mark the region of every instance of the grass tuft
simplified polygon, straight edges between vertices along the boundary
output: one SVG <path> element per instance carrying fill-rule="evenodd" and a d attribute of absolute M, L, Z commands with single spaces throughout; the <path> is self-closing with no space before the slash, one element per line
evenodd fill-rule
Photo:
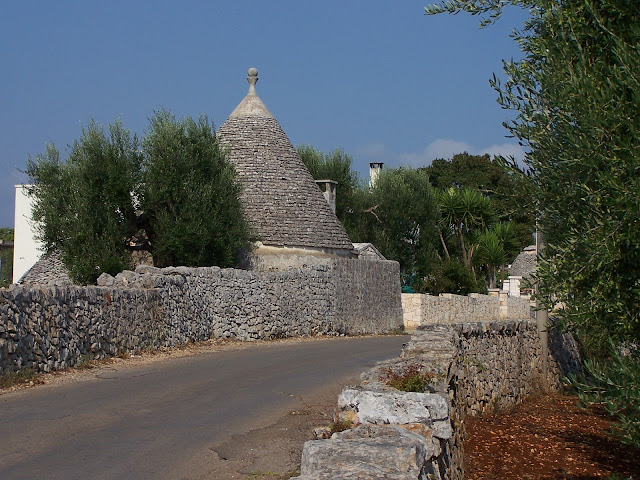
<path fill-rule="evenodd" d="M 33 368 L 24 368 L 14 372 L 10 372 L 0 375 L 0 389 L 10 388 L 14 386 L 26 384 L 32 382 L 32 384 L 41 383 L 42 382 L 37 373 Z"/>
<path fill-rule="evenodd" d="M 385 384 L 397 389 L 401 391 L 422 393 L 428 390 L 428 386 L 437 378 L 435 371 L 423 371 L 424 365 L 417 363 L 406 365 L 401 371 L 394 371 L 389 367 L 383 370 L 384 376 L 380 377 L 380 380 L 385 382 Z"/>

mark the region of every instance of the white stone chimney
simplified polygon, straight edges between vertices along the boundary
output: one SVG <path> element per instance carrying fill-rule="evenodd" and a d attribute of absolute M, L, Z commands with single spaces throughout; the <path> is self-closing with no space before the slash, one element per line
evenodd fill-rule
<path fill-rule="evenodd" d="M 331 180 L 316 180 L 317 185 L 319 186 L 322 191 L 325 198 L 334 214 L 336 213 L 336 193 L 338 182 Z"/>
<path fill-rule="evenodd" d="M 379 176 L 382 169 L 383 163 L 381 162 L 371 162 L 370 164 L 369 181 L 369 188 L 373 188 Z"/>

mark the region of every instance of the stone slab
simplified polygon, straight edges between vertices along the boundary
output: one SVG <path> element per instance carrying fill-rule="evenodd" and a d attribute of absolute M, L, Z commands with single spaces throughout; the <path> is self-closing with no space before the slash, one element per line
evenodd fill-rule
<path fill-rule="evenodd" d="M 344 388 L 338 399 L 338 415 L 341 420 L 347 420 L 357 424 L 412 424 L 421 423 L 431 428 L 433 436 L 443 439 L 451 438 L 451 427 L 449 419 L 449 400 L 440 394 L 391 391 L 373 391 L 349 388 Z"/>

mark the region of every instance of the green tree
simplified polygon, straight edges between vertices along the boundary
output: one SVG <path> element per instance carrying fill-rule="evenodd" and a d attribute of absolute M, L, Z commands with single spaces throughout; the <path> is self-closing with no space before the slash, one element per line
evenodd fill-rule
<path fill-rule="evenodd" d="M 338 182 L 336 200 L 336 215 L 350 235 L 352 230 L 356 228 L 357 222 L 353 214 L 353 208 L 356 201 L 354 197 L 359 186 L 358 174 L 352 168 L 353 159 L 350 155 L 339 149 L 334 150 L 326 154 L 319 151 L 309 145 L 301 145 L 295 148 L 315 180 L 332 180 Z"/>
<path fill-rule="evenodd" d="M 446 189 L 451 187 L 464 188 L 475 190 L 490 198 L 498 220 L 511 223 L 519 243 L 520 248 L 530 245 L 532 241 L 532 234 L 535 229 L 535 205 L 528 189 L 522 187 L 522 176 L 508 167 L 500 157 L 490 158 L 489 154 L 481 155 L 471 155 L 464 152 L 453 156 L 451 160 L 439 159 L 434 160 L 425 170 L 429 175 L 430 183 L 436 188 Z"/>
<path fill-rule="evenodd" d="M 374 244 L 386 258 L 396 260 L 400 263 L 402 273 L 413 280 L 415 287 L 421 278 L 425 276 L 437 258 L 437 223 L 439 215 L 436 196 L 429 183 L 428 177 L 423 171 L 403 167 L 396 169 L 390 169 L 382 171 L 373 189 L 362 189 L 360 200 L 357 210 L 362 220 L 360 241 L 368 241 Z"/>
<path fill-rule="evenodd" d="M 188 118 L 178 120 L 167 111 L 160 111 L 151 118 L 149 130 L 143 140 L 144 162 L 144 184 L 141 207 L 145 214 L 148 226 L 146 232 L 150 241 L 155 265 L 161 266 L 175 265 L 196 266 L 216 265 L 228 268 L 237 262 L 238 253 L 244 248 L 248 248 L 249 226 L 239 199 L 241 187 L 235 180 L 235 171 L 232 165 L 227 161 L 217 140 L 213 126 L 206 117 L 201 117 L 198 121 Z"/>
<path fill-rule="evenodd" d="M 506 83 L 493 79 L 501 105 L 517 112 L 515 120 L 506 124 L 511 133 L 530 149 L 525 160 L 531 170 L 530 187 L 540 213 L 538 220 L 546 245 L 537 274 L 539 297 L 548 308 L 565 305 L 558 313 L 568 327 L 576 331 L 591 362 L 587 364 L 595 388 L 583 391 L 589 400 L 620 405 L 613 410 L 632 420 L 632 424 L 622 424 L 629 440 L 640 444 L 640 403 L 621 395 L 623 384 L 639 385 L 638 368 L 623 368 L 623 364 L 640 362 L 640 206 L 637 193 L 640 186 L 640 115 L 640 12 L 636 2 L 624 0 L 514 0 L 510 2 L 497 2 L 490 0 L 451 0 L 439 6 L 427 7 L 427 13 L 463 11 L 487 15 L 485 23 L 497 19 L 506 3 L 519 5 L 529 10 L 530 18 L 515 38 L 524 53 L 523 60 L 505 62 Z M 615 360 L 622 353 L 625 360 L 621 363 Z"/>
<path fill-rule="evenodd" d="M 0 287 L 9 285 L 12 281 L 13 259 L 13 248 L 0 248 Z M 0 241 L 13 242 L 14 238 L 14 230 L 10 228 L 0 228 Z"/>
<path fill-rule="evenodd" d="M 476 190 L 464 187 L 450 187 L 438 192 L 438 200 L 440 211 L 440 228 L 439 232 L 443 258 L 449 261 L 453 258 L 460 263 L 460 267 L 449 266 L 442 272 L 450 272 L 458 278 L 465 278 L 459 274 L 460 268 L 466 268 L 474 279 L 473 283 L 465 283 L 464 290 L 476 291 L 478 270 L 485 271 L 488 288 L 496 288 L 496 274 L 499 268 L 503 273 L 506 264 L 515 258 L 520 249 L 512 224 L 507 222 L 495 223 L 497 218 L 493 200 Z M 462 282 L 456 281 L 456 289 L 462 289 Z"/>
<path fill-rule="evenodd" d="M 506 264 L 513 260 L 519 251 L 519 245 L 516 239 L 512 225 L 509 223 L 499 223 L 494 225 L 485 231 L 478 237 L 477 244 L 477 263 L 486 267 L 488 276 L 488 288 L 495 288 L 497 283 L 497 272 L 499 268 L 503 276 L 500 280 L 504 280 L 504 275 Z"/>
<path fill-rule="evenodd" d="M 14 239 L 14 229 L 10 228 L 0 228 L 0 240 L 11 241 L 15 240 Z"/>
<path fill-rule="evenodd" d="M 441 242 L 447 258 L 451 257 L 442 232 L 452 234 L 457 240 L 461 260 L 466 267 L 471 267 L 478 242 L 473 241 L 473 232 L 482 233 L 488 225 L 493 222 L 495 215 L 491 200 L 477 191 L 466 188 L 459 188 L 451 187 L 438 193 L 438 201 L 441 214 L 440 223 L 441 227 L 440 236 Z"/>
<path fill-rule="evenodd" d="M 93 121 L 82 132 L 81 138 L 73 143 L 66 161 L 61 161 L 59 151 L 52 145 L 48 145 L 44 153 L 28 161 L 27 171 L 33 185 L 28 192 L 34 197 L 33 219 L 37 226 L 37 235 L 48 251 L 58 250 L 72 278 L 79 283 L 93 283 L 102 272 L 115 274 L 131 266 L 131 249 L 142 248 L 151 252 L 157 265 L 230 265 L 249 239 L 247 224 L 238 199 L 239 188 L 234 179 L 234 170 L 226 161 L 217 142 L 213 128 L 204 117 L 197 121 L 186 119 L 178 121 L 167 112 L 159 112 L 151 120 L 148 134 L 142 143 L 117 121 L 109 126 L 107 132 Z"/>
<path fill-rule="evenodd" d="M 34 197 L 33 218 L 37 226 L 36 235 L 48 251 L 59 250 L 72 278 L 80 282 L 92 282 L 103 272 L 116 273 L 129 266 L 129 258 L 126 247 L 128 240 L 137 230 L 137 216 L 133 198 L 140 194 L 142 158 L 137 139 L 118 122 L 109 126 L 108 133 L 93 121 L 82 132 L 81 138 L 73 143 L 66 162 L 61 162 L 59 152 L 54 145 L 48 145 L 44 153 L 28 160 L 27 171 L 32 183 L 28 193 Z"/>
<path fill-rule="evenodd" d="M 486 288 L 484 284 L 484 280 L 475 276 L 472 270 L 455 257 L 452 258 L 434 259 L 425 275 L 414 281 L 414 290 L 435 295 L 442 293 L 451 293 L 461 295 L 467 295 L 471 293 L 486 293 Z"/>

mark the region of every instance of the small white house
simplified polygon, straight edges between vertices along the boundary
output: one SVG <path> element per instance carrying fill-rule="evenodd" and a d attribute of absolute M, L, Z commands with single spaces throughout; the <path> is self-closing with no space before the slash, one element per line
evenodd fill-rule
<path fill-rule="evenodd" d="M 43 253 L 40 242 L 36 241 L 34 229 L 32 228 L 31 213 L 33 205 L 33 200 L 27 193 L 28 185 L 15 185 L 15 208 L 14 231 L 13 284 L 17 283 L 20 278 L 39 260 Z"/>

